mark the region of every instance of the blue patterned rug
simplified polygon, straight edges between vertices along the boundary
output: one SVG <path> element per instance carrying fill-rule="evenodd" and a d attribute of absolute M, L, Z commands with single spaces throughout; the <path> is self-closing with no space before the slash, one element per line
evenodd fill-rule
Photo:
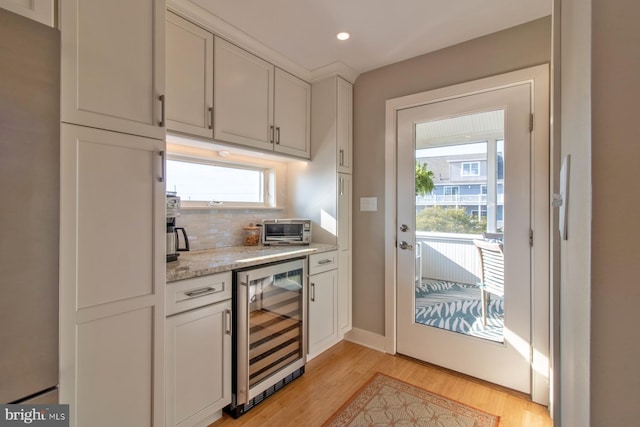
<path fill-rule="evenodd" d="M 421 284 L 416 287 L 416 322 L 421 324 L 440 328 L 477 337 L 499 342 L 503 342 L 504 316 L 504 299 L 492 295 L 488 305 L 486 326 L 482 324 L 481 303 L 480 289 L 476 286 L 465 284 L 427 279 L 423 279 Z"/>

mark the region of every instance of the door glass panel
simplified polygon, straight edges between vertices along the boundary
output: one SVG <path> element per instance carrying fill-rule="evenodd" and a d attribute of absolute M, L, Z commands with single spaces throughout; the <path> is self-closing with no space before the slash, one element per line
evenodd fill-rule
<path fill-rule="evenodd" d="M 416 252 L 415 323 L 504 343 L 504 301 L 502 285 L 504 275 L 502 245 L 504 233 L 504 110 L 497 110 L 415 124 L 416 202 L 415 218 Z"/>

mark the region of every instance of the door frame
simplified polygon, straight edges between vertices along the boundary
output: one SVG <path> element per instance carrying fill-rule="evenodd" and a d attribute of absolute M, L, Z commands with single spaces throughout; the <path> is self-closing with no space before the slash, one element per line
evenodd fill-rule
<path fill-rule="evenodd" d="M 531 331 L 532 364 L 531 369 L 531 396 L 533 401 L 545 405 L 550 403 L 550 313 L 549 309 L 550 293 L 550 246 L 551 236 L 550 225 L 552 213 L 550 203 L 550 156 L 549 63 L 520 70 L 392 99 L 386 100 L 385 150 L 385 352 L 396 354 L 397 270 L 396 249 L 397 223 L 397 114 L 399 110 L 526 83 L 530 83 L 532 88 L 532 101 L 531 110 L 533 114 L 532 146 L 531 209 L 533 236 L 532 260 Z"/>

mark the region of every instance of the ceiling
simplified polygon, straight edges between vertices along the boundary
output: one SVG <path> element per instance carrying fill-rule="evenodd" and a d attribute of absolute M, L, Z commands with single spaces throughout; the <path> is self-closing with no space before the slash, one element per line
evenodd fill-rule
<path fill-rule="evenodd" d="M 335 63 L 344 64 L 357 73 L 361 73 L 543 17 L 552 14 L 552 0 L 268 0 L 188 0 L 306 70 L 313 71 Z M 352 38 L 343 42 L 337 40 L 336 33 L 347 30 Z"/>

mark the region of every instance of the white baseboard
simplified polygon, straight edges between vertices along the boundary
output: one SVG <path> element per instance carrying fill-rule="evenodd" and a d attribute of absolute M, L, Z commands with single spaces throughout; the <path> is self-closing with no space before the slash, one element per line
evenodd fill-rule
<path fill-rule="evenodd" d="M 353 328 L 351 331 L 344 335 L 344 339 L 351 342 L 382 352 L 385 352 L 386 337 L 363 329 Z"/>

